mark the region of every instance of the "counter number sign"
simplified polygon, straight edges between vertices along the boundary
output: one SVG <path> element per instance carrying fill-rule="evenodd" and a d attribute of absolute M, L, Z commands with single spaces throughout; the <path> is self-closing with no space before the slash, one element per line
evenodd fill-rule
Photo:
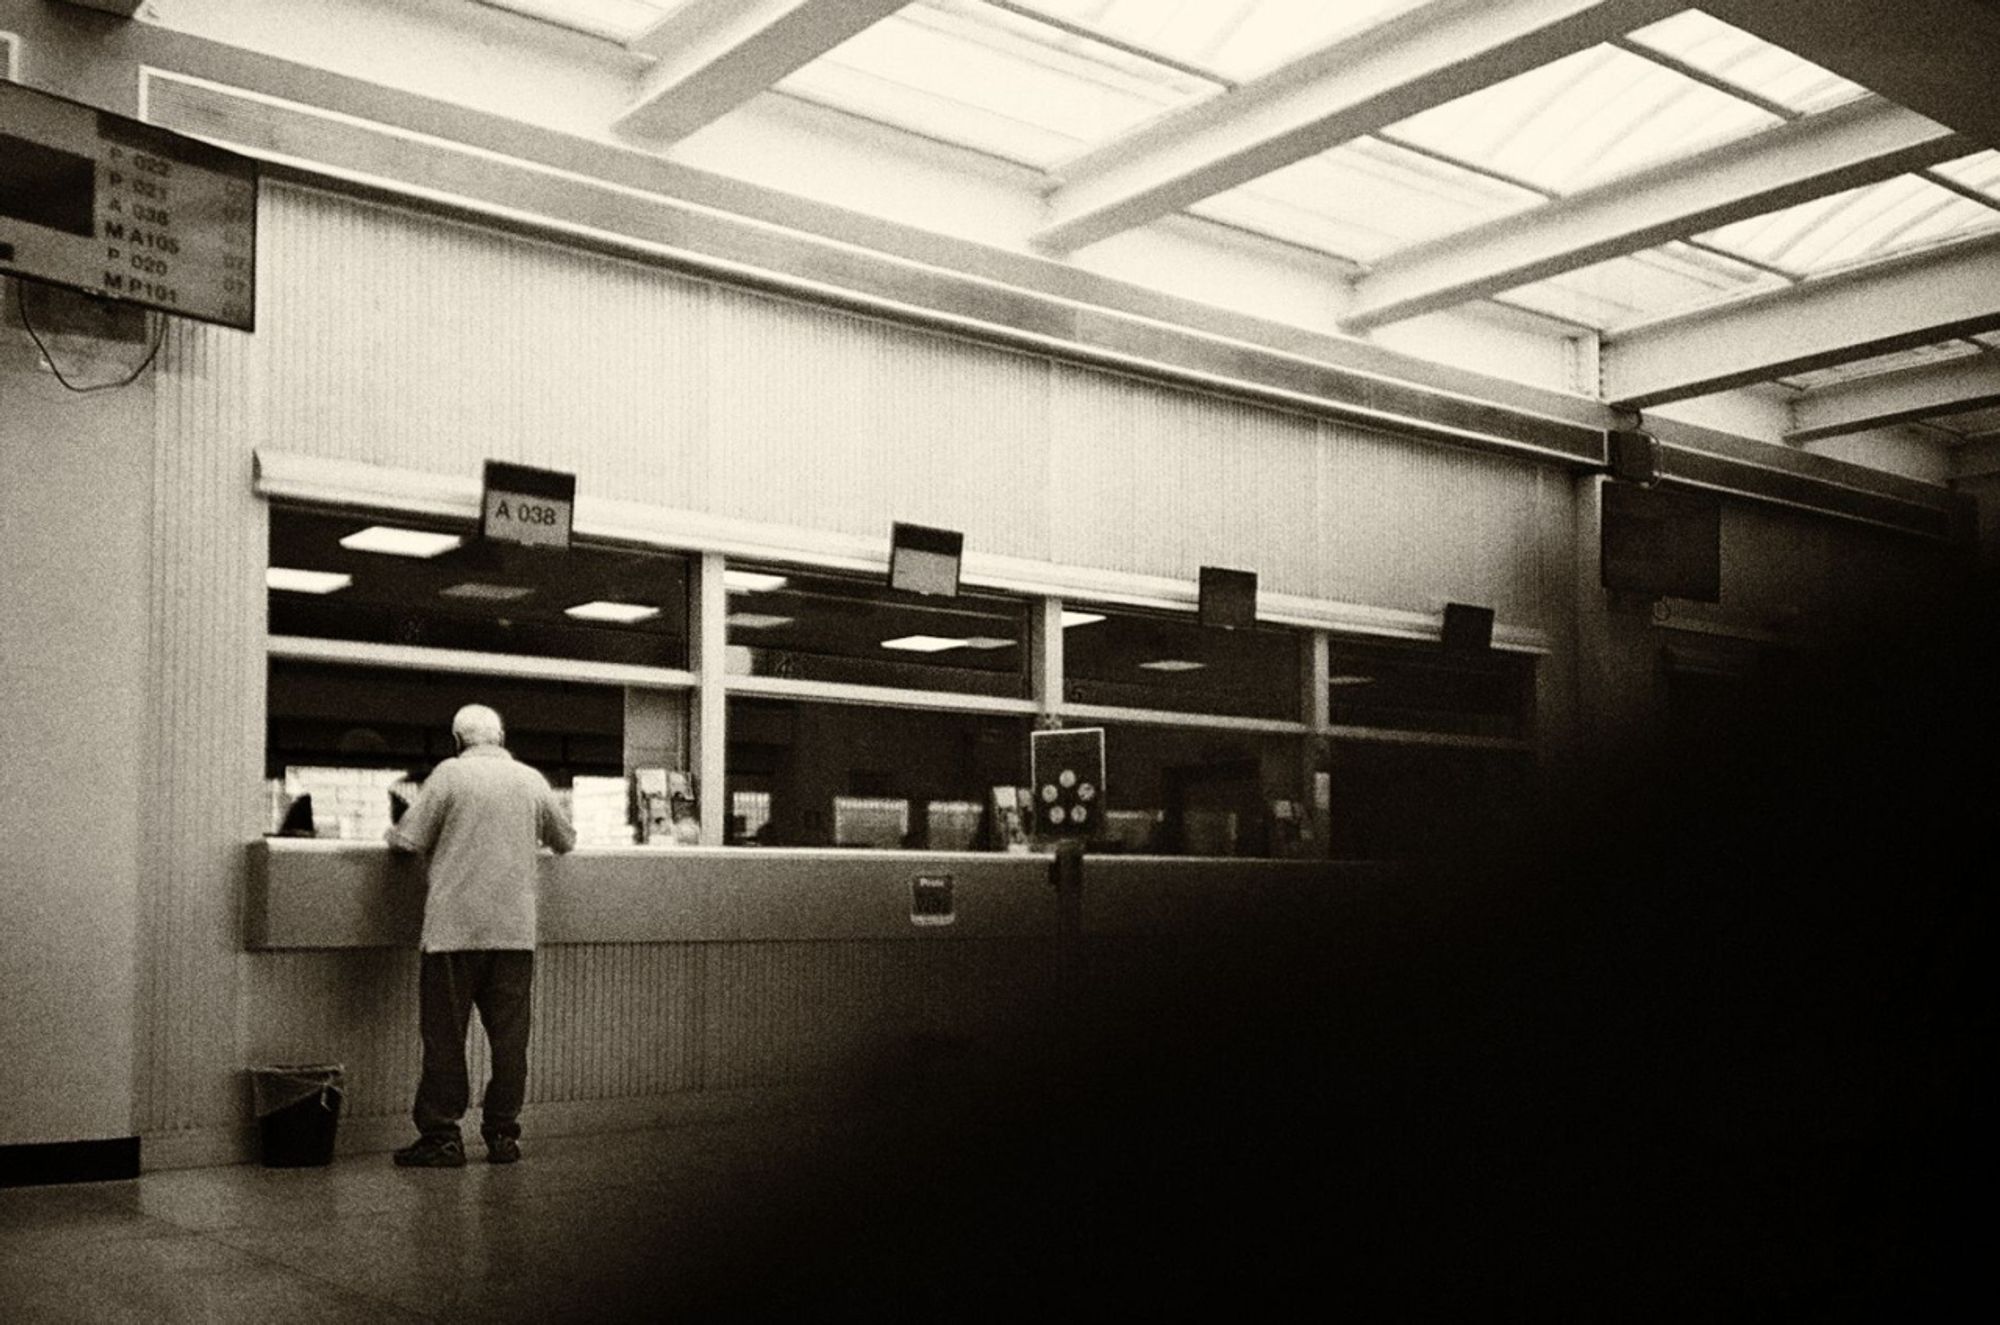
<path fill-rule="evenodd" d="M 1096 835 L 1102 822 L 1104 803 L 1104 732 L 1102 727 L 1037 731 L 1030 733 L 1035 826 L 1038 837 L 1087 838 Z"/>
<path fill-rule="evenodd" d="M 482 537 L 492 541 L 568 549 L 572 538 L 575 475 L 501 462 L 486 462 L 481 527 Z"/>

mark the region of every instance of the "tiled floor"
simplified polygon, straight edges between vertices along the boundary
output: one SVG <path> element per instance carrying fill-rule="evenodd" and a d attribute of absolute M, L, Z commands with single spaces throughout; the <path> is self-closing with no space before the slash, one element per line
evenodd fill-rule
<path fill-rule="evenodd" d="M 716 1263 L 711 1210 L 741 1209 L 828 1138 L 826 1125 L 792 1118 L 585 1137 L 528 1138 L 524 1163 L 486 1165 L 477 1146 L 464 1170 L 398 1170 L 385 1154 L 343 1156 L 325 1168 L 269 1169 L 254 1165 L 148 1173 L 133 1181 L 0 1190 L 0 1317 L 10 1322 L 246 1322 L 656 1319 Z"/>

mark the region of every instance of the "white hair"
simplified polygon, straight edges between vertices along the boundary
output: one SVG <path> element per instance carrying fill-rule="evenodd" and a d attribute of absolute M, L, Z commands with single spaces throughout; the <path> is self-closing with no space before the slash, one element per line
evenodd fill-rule
<path fill-rule="evenodd" d="M 504 728 L 499 714 L 487 705 L 471 704 L 459 709 L 453 718 L 452 733 L 466 747 L 485 744 L 499 745 L 504 743 Z"/>

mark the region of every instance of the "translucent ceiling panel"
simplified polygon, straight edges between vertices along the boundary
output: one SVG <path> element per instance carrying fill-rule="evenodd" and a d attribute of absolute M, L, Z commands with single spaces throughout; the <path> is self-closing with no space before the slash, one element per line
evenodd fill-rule
<path fill-rule="evenodd" d="M 1634 54 L 1606 45 L 1582 51 L 1392 125 L 1390 136 L 1564 194 L 1778 125 L 1778 116 Z"/>
<path fill-rule="evenodd" d="M 1921 346 L 1781 378 L 1784 383 L 1805 390 L 1812 390 L 1867 377 L 1919 368 L 1982 353 L 1978 347 L 1963 340 L 1954 340 L 1931 345 Z"/>
<path fill-rule="evenodd" d="M 1528 209 L 1543 201 L 1539 195 L 1377 140 L 1365 137 L 1192 205 L 1190 212 L 1364 263 L 1410 245 Z"/>
<path fill-rule="evenodd" d="M 1416 6 L 1422 0 L 1012 0 L 1013 5 L 1074 23 L 1175 60 L 1242 81 L 1369 27 L 1396 13 Z"/>
<path fill-rule="evenodd" d="M 1934 167 L 1934 172 L 1994 200 L 2000 206 L 2000 151 L 1989 150 Z"/>
<path fill-rule="evenodd" d="M 1823 272 L 1989 231 L 2000 227 L 2000 212 L 1920 177 L 1902 176 L 1726 226 L 1699 237 L 1706 243 L 1752 261 L 1770 264 L 1804 275 Z"/>
<path fill-rule="evenodd" d="M 1730 296 L 1784 287 L 1783 278 L 1676 241 L 1662 247 L 1611 260 L 1501 293 L 1496 300 L 1604 331 L 1698 307 Z"/>
<path fill-rule="evenodd" d="M 684 0 L 483 0 L 489 4 L 622 43 L 628 42 L 650 27 L 668 12 L 678 7 Z"/>
<path fill-rule="evenodd" d="M 776 84 L 780 91 L 942 140 L 1043 168 L 1160 113 L 1219 91 L 1219 85 L 1017 15 L 966 0 L 939 0 L 898 11 Z"/>
<path fill-rule="evenodd" d="M 1632 33 L 1631 40 L 1753 94 L 1798 112 L 1811 113 L 1867 95 L 1867 90 L 1785 50 L 1697 10 L 1690 10 Z"/>

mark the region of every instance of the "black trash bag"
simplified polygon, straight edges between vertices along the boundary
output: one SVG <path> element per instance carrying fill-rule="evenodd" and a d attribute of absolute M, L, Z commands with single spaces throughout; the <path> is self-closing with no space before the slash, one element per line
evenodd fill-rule
<path fill-rule="evenodd" d="M 328 1165 L 332 1158 L 344 1085 L 344 1065 L 279 1065 L 250 1068 L 259 1133 L 261 1160 L 265 1167 L 303 1167 Z"/>

